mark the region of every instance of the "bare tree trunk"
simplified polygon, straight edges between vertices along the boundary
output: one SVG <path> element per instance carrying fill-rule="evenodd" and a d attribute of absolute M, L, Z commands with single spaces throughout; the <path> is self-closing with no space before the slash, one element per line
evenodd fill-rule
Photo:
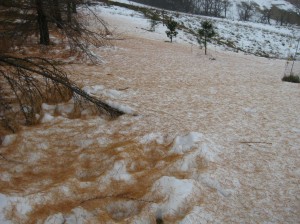
<path fill-rule="evenodd" d="M 76 2 L 76 0 L 72 0 L 72 13 L 77 13 Z"/>
<path fill-rule="evenodd" d="M 53 0 L 54 17 L 57 27 L 61 29 L 63 28 L 63 22 L 60 9 L 59 5 L 59 1 L 57 0 Z"/>
<path fill-rule="evenodd" d="M 207 37 L 205 35 L 204 41 L 205 51 L 205 55 L 207 55 Z"/>
<path fill-rule="evenodd" d="M 36 0 L 37 19 L 39 29 L 40 37 L 40 44 L 47 45 L 51 44 L 50 43 L 49 32 L 48 26 L 48 22 L 45 13 L 44 14 L 43 4 L 42 0 Z"/>
<path fill-rule="evenodd" d="M 71 0 L 68 0 L 67 3 L 67 17 L 68 23 L 71 23 L 72 21 L 72 7 Z"/>

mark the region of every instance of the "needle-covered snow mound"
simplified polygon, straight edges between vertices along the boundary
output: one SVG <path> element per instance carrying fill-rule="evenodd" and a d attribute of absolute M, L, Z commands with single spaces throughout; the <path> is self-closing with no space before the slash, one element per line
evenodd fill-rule
<path fill-rule="evenodd" d="M 220 152 L 221 148 L 222 147 L 218 146 L 209 139 L 205 137 L 202 133 L 196 132 L 190 132 L 189 134 L 182 136 L 178 136 L 175 138 L 173 146 L 170 152 L 175 153 L 184 154 L 189 155 L 185 153 L 192 151 L 190 150 L 194 149 L 191 156 L 194 157 L 200 155 L 209 161 L 213 161 L 218 158 L 217 157 L 218 153 Z"/>
<path fill-rule="evenodd" d="M 193 180 L 183 179 L 178 179 L 174 177 L 167 176 L 163 176 L 153 184 L 152 190 L 153 194 L 157 197 L 162 197 L 164 198 L 163 202 L 158 204 L 158 208 L 157 208 L 160 212 L 162 216 L 167 215 L 173 215 L 179 212 L 180 209 L 186 209 L 187 206 L 193 198 L 194 195 L 197 194 L 199 195 L 199 191 L 197 186 L 197 182 Z"/>

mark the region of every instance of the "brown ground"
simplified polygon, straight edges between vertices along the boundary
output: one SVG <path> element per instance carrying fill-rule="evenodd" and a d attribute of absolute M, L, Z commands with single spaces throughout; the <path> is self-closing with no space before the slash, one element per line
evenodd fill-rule
<path fill-rule="evenodd" d="M 130 106 L 138 116 L 126 115 L 116 120 L 108 121 L 96 117 L 71 120 L 59 117 L 50 122 L 31 127 L 24 127 L 13 144 L 0 148 L 2 154 L 7 160 L 0 158 L 0 167 L 1 177 L 0 188 L 2 194 L 23 197 L 35 206 L 29 218 L 32 223 L 57 213 L 70 214 L 72 209 L 81 207 L 90 212 L 91 216 L 87 218 L 91 223 L 112 222 L 131 223 L 139 217 L 143 217 L 150 222 L 154 222 L 155 214 L 151 209 L 151 204 L 163 202 L 163 196 L 152 194 L 150 190 L 156 180 L 163 176 L 168 176 L 195 181 L 201 193 L 194 195 L 194 200 L 188 201 L 182 210 L 174 215 L 165 217 L 166 224 L 177 222 L 190 214 L 194 206 L 201 206 L 203 213 L 193 217 L 193 223 L 261 223 L 265 222 L 278 223 L 298 223 L 300 219 L 299 215 L 300 145 L 300 121 L 299 117 L 300 105 L 300 93 L 299 84 L 284 83 L 280 80 L 284 70 L 285 62 L 226 52 L 210 51 L 210 56 L 205 56 L 202 51 L 183 44 L 172 44 L 159 40 L 149 40 L 133 34 L 127 36 L 125 40 L 115 41 L 115 47 L 99 49 L 105 63 L 99 66 L 71 65 L 67 68 L 75 72 L 72 78 L 84 86 L 102 85 L 109 89 L 124 91 L 124 97 L 113 100 L 119 103 Z M 186 134 L 193 131 L 201 133 L 219 148 L 218 160 L 210 161 L 199 157 L 193 170 L 184 172 L 171 166 L 185 157 L 168 153 L 176 136 Z M 124 161 L 127 171 L 133 177 L 133 181 L 124 181 L 122 177 L 112 180 L 107 176 L 117 161 Z M 164 143 L 140 143 L 140 139 L 148 133 L 160 133 L 164 138 Z M 7 214 L 14 222 L 29 223 L 23 216 L 17 216 L 17 210 L 10 206 Z M 119 202 L 132 202 L 131 211 L 118 205 Z M 210 183 L 207 179 L 216 180 L 218 186 Z"/>

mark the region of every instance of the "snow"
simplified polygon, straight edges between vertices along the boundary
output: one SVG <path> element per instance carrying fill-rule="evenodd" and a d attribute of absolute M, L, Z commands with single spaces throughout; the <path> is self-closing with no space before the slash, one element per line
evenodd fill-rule
<path fill-rule="evenodd" d="M 108 100 L 106 103 L 112 107 L 117 109 L 123 112 L 128 114 L 132 114 L 134 113 L 134 109 L 131 107 L 127 105 L 121 104 L 117 102 L 115 102 Z"/>
<path fill-rule="evenodd" d="M 132 181 L 133 179 L 133 177 L 127 172 L 126 165 L 124 161 L 118 161 L 114 163 L 113 169 L 108 172 L 107 177 L 108 179 L 112 179 L 118 181 Z"/>
<path fill-rule="evenodd" d="M 16 205 L 15 206 L 15 208 L 18 213 L 21 217 L 25 217 L 26 213 L 30 212 L 31 210 L 31 206 L 27 200 L 25 198 L 21 197 L 10 197 L 0 193 L 0 223 L 4 224 L 8 224 L 12 223 L 10 221 L 6 219 L 5 214 L 9 212 L 9 210 L 13 210 L 12 206 Z"/>
<path fill-rule="evenodd" d="M 205 209 L 199 206 L 195 206 L 192 211 L 179 222 L 181 224 L 190 224 L 198 222 L 198 220 L 201 220 L 201 223 L 205 224 L 210 223 L 216 223 L 221 221 L 215 219 L 208 211 L 205 211 Z"/>
<path fill-rule="evenodd" d="M 43 223 L 46 224 L 61 224 L 65 223 L 65 220 L 62 213 L 57 213 L 59 214 L 56 214 L 47 218 L 47 220 Z"/>
<path fill-rule="evenodd" d="M 118 2 L 131 5 L 139 6 L 144 7 L 148 7 L 146 5 L 138 3 L 133 1 L 127 0 L 113 0 L 114 2 Z"/>
<path fill-rule="evenodd" d="M 103 95 L 109 98 L 114 99 L 119 99 L 123 97 L 126 97 L 126 94 L 123 92 L 113 89 L 105 89 L 105 87 L 101 85 L 98 85 L 94 86 L 87 86 L 82 89 L 91 95 L 99 97 L 101 97 L 101 95 Z"/>
<path fill-rule="evenodd" d="M 44 103 L 43 102 L 42 106 L 41 106 L 44 111 L 54 111 L 56 107 L 56 105 L 51 105 Z"/>
<path fill-rule="evenodd" d="M 8 135 L 4 136 L 3 140 L 2 141 L 2 146 L 7 146 L 11 144 L 16 140 L 17 136 L 18 135 L 12 134 L 10 135 Z"/>
<path fill-rule="evenodd" d="M 45 113 L 42 119 L 41 118 L 41 123 L 46 123 L 51 121 L 54 120 L 54 116 L 50 115 L 52 114 Z"/>
<path fill-rule="evenodd" d="M 152 188 L 152 192 L 157 193 L 155 194 L 161 195 L 167 199 L 166 201 L 158 205 L 158 209 L 161 213 L 162 217 L 166 215 L 171 215 L 179 212 L 180 208 L 184 207 L 187 202 L 193 198 L 193 194 L 197 192 L 197 184 L 192 180 L 183 180 L 177 179 L 173 177 L 164 176 L 155 182 Z"/>
<path fill-rule="evenodd" d="M 72 210 L 72 214 L 65 218 L 64 222 L 62 222 L 68 224 L 79 223 L 85 223 L 89 221 L 87 220 L 92 220 L 93 216 L 92 214 L 88 212 L 84 209 L 80 207 Z"/>
<path fill-rule="evenodd" d="M 280 9 L 289 10 L 293 10 L 294 8 L 294 6 L 292 4 L 285 0 L 251 0 L 250 2 L 252 2 L 258 5 L 262 10 L 266 8 L 269 9 L 274 5 L 280 8 Z M 247 3 L 250 1 L 246 0 L 233 0 L 233 3 L 238 4 L 242 3 L 240 2 L 245 2 Z"/>
<path fill-rule="evenodd" d="M 3 181 L 7 182 L 11 180 L 11 176 L 8 172 L 4 172 L 0 174 L 0 180 Z"/>
<path fill-rule="evenodd" d="M 108 89 L 101 85 L 98 85 L 94 86 L 86 86 L 82 89 L 91 95 L 97 97 L 97 98 L 106 99 L 105 102 L 112 107 L 124 112 L 128 114 L 132 114 L 134 113 L 134 109 L 129 106 L 125 105 L 120 102 L 116 101 L 117 100 L 122 100 L 122 98 L 124 98 L 128 97 L 128 94 L 123 91 L 119 91 L 114 89 Z"/>
<path fill-rule="evenodd" d="M 181 167 L 181 170 L 186 171 L 193 166 L 193 164 L 198 155 L 204 158 L 208 161 L 215 161 L 217 158 L 221 150 L 221 146 L 218 146 L 209 139 L 203 136 L 203 134 L 196 132 L 192 132 L 184 136 L 178 136 L 176 137 L 172 148 L 170 152 L 174 153 L 185 154 L 185 155 L 181 163 L 178 167 Z M 195 149 L 191 154 L 187 154 L 193 149 Z"/>
<path fill-rule="evenodd" d="M 200 141 L 203 135 L 200 133 L 194 132 L 192 132 L 185 136 L 180 136 L 176 137 L 174 145 L 171 151 L 177 153 L 185 153 L 185 152 L 190 150 L 195 144 L 195 143 Z"/>
<path fill-rule="evenodd" d="M 149 143 L 153 141 L 154 141 L 158 144 L 163 144 L 164 142 L 164 135 L 163 137 L 162 133 L 150 133 L 148 134 L 147 134 L 140 139 L 140 143 L 145 144 L 145 143 Z"/>
<path fill-rule="evenodd" d="M 179 13 L 179 17 L 172 12 L 166 11 L 169 16 L 174 18 L 177 22 L 194 31 L 201 27 L 201 21 L 206 20 L 211 20 L 216 28 L 217 28 L 218 38 L 225 43 L 229 41 L 233 43 L 236 49 L 241 49 L 247 53 L 259 55 L 265 55 L 268 57 L 287 58 L 294 54 L 297 46 L 297 42 L 300 32 L 299 27 L 270 25 L 263 24 L 252 21 L 248 22 L 237 21 L 238 15 L 231 19 L 224 19 L 201 16 L 191 15 L 183 13 Z M 96 9 L 102 13 L 105 17 L 110 18 L 111 16 L 118 15 L 118 18 L 114 18 L 111 24 L 114 30 L 118 29 L 117 31 L 121 33 L 125 33 L 129 30 L 134 30 L 134 32 L 140 36 L 150 39 L 166 39 L 166 27 L 159 23 L 156 27 L 154 32 L 149 32 L 150 26 L 149 20 L 139 13 L 132 10 L 116 7 L 99 7 Z M 181 43 L 184 42 L 197 46 L 198 44 L 196 37 L 188 33 L 178 29 L 179 33 L 173 41 Z M 258 3 L 261 7 L 265 7 L 271 4 L 276 4 L 280 5 L 285 2 L 286 8 L 289 9 L 293 6 L 285 1 L 268 1 L 263 3 L 265 1 L 259 1 Z M 125 28 L 116 25 L 121 22 L 120 19 L 128 24 Z M 224 45 L 221 49 L 235 50 Z M 214 47 L 219 49 L 221 47 L 213 43 Z M 233 8 L 237 5 L 234 3 Z M 234 13 L 227 13 L 232 15 Z"/>
<path fill-rule="evenodd" d="M 7 142 L 0 152 L 7 160 L 1 159 L 0 170 L 0 223 L 27 223 L 31 221 L 50 224 L 71 223 L 154 223 L 156 218 L 161 218 L 167 223 L 298 223 L 299 179 L 300 175 L 299 146 L 300 121 L 299 84 L 281 83 L 286 61 L 277 59 L 268 59 L 227 51 L 222 48 L 209 46 L 209 56 L 205 55 L 182 30 L 173 44 L 166 42 L 165 28 L 160 23 L 155 32 L 148 32 L 149 24 L 143 15 L 126 9 L 97 5 L 96 9 L 114 28 L 121 40 L 115 40 L 113 48 L 100 48 L 94 52 L 105 58 L 105 63 L 100 65 L 66 65 L 76 80 L 82 80 L 83 89 L 92 95 L 129 114 L 110 120 L 95 116 L 73 119 L 68 119 L 66 115 L 72 111 L 72 101 L 55 105 L 42 104 L 42 124 L 22 128 L 14 137 L 5 137 Z M 297 37 L 297 29 L 281 28 L 216 19 L 216 23 L 227 39 L 238 35 L 227 33 L 239 27 L 241 43 L 250 46 L 264 40 L 261 32 L 268 32 L 269 37 L 279 35 L 271 41 L 273 49 L 280 44 L 279 39 Z M 179 20 L 196 28 L 200 22 L 192 16 L 180 14 Z M 279 53 L 285 54 L 289 47 L 282 47 Z M 35 217 L 30 211 L 36 212 L 41 216 Z M 53 117 L 58 111 L 63 116 Z M 257 33 L 254 43 L 250 39 L 255 37 Z"/>

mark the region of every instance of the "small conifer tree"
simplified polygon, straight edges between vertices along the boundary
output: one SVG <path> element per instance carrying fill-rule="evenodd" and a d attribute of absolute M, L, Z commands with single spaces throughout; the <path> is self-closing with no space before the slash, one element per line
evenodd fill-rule
<path fill-rule="evenodd" d="M 203 42 L 205 49 L 205 56 L 207 53 L 207 44 L 208 40 L 216 35 L 216 33 L 211 22 L 209 21 L 203 21 L 201 24 L 201 26 L 202 28 L 198 30 L 197 35 L 198 33 L 198 37 L 197 39 L 199 44 L 202 44 Z"/>
<path fill-rule="evenodd" d="M 176 37 L 178 33 L 176 30 L 176 29 L 178 25 L 178 23 L 171 18 L 167 21 L 166 25 L 168 29 L 166 32 L 167 35 L 170 39 L 172 44 L 173 37 Z"/>

